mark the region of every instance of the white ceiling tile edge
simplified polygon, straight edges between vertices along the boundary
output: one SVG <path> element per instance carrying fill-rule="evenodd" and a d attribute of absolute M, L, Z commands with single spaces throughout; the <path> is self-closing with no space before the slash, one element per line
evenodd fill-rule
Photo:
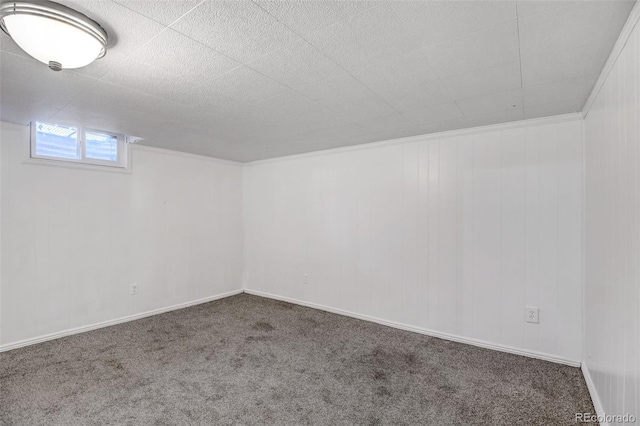
<path fill-rule="evenodd" d="M 536 126 L 561 122 L 565 122 L 583 120 L 583 114 L 580 112 L 549 116 L 495 124 L 453 130 L 447 131 L 387 140 L 376 142 L 371 142 L 348 146 L 341 147 L 285 156 L 245 162 L 240 164 L 246 167 L 256 165 L 297 159 L 325 155 L 329 155 L 353 151 L 372 149 L 384 146 L 424 141 L 442 138 L 448 138 L 470 134 L 474 134 L 532 126 Z"/>
<path fill-rule="evenodd" d="M 147 145 L 135 144 L 130 144 L 130 148 L 133 150 L 148 151 L 162 154 L 167 155 L 184 157 L 185 158 L 196 159 L 204 161 L 230 165 L 242 166 L 245 163 L 232 160 L 222 159 L 220 158 L 174 150 Z M 132 164 L 132 167 L 135 167 L 135 164 Z"/>
<path fill-rule="evenodd" d="M 635 5 L 630 13 L 626 22 L 599 76 L 593 88 L 582 109 L 583 118 L 587 116 L 602 87 L 606 81 L 618 58 L 625 46 L 634 29 L 640 20 L 640 1 L 636 1 Z"/>

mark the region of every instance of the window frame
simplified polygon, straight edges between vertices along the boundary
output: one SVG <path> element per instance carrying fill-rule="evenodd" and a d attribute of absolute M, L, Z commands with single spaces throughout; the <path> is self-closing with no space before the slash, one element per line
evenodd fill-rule
<path fill-rule="evenodd" d="M 113 132 L 80 126 L 61 124 L 57 124 L 35 120 L 30 123 L 30 158 L 38 160 L 54 161 L 64 163 L 69 163 L 123 169 L 128 170 L 128 148 L 125 135 Z M 37 123 L 52 125 L 57 125 L 75 128 L 77 132 L 77 141 L 79 145 L 80 159 L 73 159 L 42 155 L 36 154 L 37 142 Z M 87 132 L 108 135 L 117 137 L 117 149 L 118 161 L 111 161 L 89 158 L 86 157 L 86 143 L 85 141 Z"/>

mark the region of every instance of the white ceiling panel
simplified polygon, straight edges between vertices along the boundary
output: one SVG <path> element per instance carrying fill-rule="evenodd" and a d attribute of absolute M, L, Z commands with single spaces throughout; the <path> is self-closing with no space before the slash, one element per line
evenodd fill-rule
<path fill-rule="evenodd" d="M 522 1 L 517 1 L 517 14 L 519 18 L 522 18 L 551 10 L 572 5 L 577 1 L 584 1 L 582 0 L 562 0 L 558 1 L 552 0 L 547 0 L 543 1 L 537 0 L 526 0 Z"/>
<path fill-rule="evenodd" d="M 8 106 L 20 103 L 35 103 L 53 108 L 62 108 L 96 81 L 96 79 L 85 75 L 73 72 L 53 73 L 45 66 L 33 58 L 15 55 L 7 52 L 0 52 L 0 74 L 3 78 L 0 82 L 0 100 L 3 106 Z M 12 103 L 7 101 L 11 95 Z"/>
<path fill-rule="evenodd" d="M 239 62 L 245 63 L 256 59 L 268 53 L 283 47 L 287 44 L 299 38 L 296 34 L 253 2 L 241 0 L 235 1 L 208 1 L 203 3 L 173 25 L 173 29 L 190 37 Z"/>
<path fill-rule="evenodd" d="M 324 105 L 331 105 L 343 103 L 372 96 L 374 93 L 366 86 L 351 74 L 345 72 L 339 76 L 323 82 L 297 88 L 296 91 L 312 100 Z"/>
<path fill-rule="evenodd" d="M 179 95 L 178 100 L 183 103 L 188 103 L 208 109 L 207 104 L 216 105 L 221 100 L 227 99 L 236 100 L 240 100 L 239 105 L 247 109 L 252 107 L 253 102 L 270 97 L 289 90 L 286 86 L 271 79 L 245 66 L 243 66 L 223 74 L 214 78 L 192 86 L 181 95 Z"/>
<path fill-rule="evenodd" d="M 589 45 L 534 57 L 521 59 L 522 67 L 522 83 L 524 87 L 544 84 L 559 81 L 568 81 L 577 78 L 583 77 L 600 73 L 605 63 L 612 46 L 610 42 L 597 45 Z"/>
<path fill-rule="evenodd" d="M 262 74 L 293 88 L 304 86 L 330 79 L 344 73 L 342 68 L 306 41 L 301 38 L 280 49 L 265 55 L 258 59 L 246 65 Z"/>
<path fill-rule="evenodd" d="M 11 107 L 4 108 L 5 112 L 9 112 L 13 108 L 23 107 L 22 109 L 27 110 L 32 107 L 43 107 L 56 112 L 65 105 L 64 100 L 58 99 L 53 93 L 49 96 L 41 96 L 38 90 L 28 83 L 17 80 L 3 79 L 3 83 L 0 87 L 0 99 L 3 105 L 11 104 Z M 40 119 L 45 118 L 34 113 L 34 119 Z"/>
<path fill-rule="evenodd" d="M 126 7 L 150 18 L 164 25 L 169 25 L 187 13 L 192 9 L 200 4 L 204 0 L 116 0 L 116 2 Z"/>
<path fill-rule="evenodd" d="M 454 100 L 458 100 L 485 95 L 493 93 L 498 93 L 522 87 L 521 76 L 521 69 L 519 60 L 508 63 L 481 69 L 467 73 L 443 78 L 442 81 L 449 91 Z"/>
<path fill-rule="evenodd" d="M 4 108 L 0 105 L 0 116 L 2 116 L 2 121 L 17 123 L 28 123 L 34 120 L 46 121 L 51 119 L 60 110 L 43 105 L 36 101 L 36 102 L 25 101 L 24 99 L 18 99 L 10 95 L 3 98 L 3 103 L 15 101 L 15 105 L 10 108 Z"/>
<path fill-rule="evenodd" d="M 465 74 L 478 69 L 488 68 L 497 64 L 505 64 L 519 61 L 518 26 L 515 20 L 507 23 L 497 25 L 454 40 L 441 43 L 425 48 L 426 54 L 434 65 L 441 78 L 445 78 L 454 75 Z"/>
<path fill-rule="evenodd" d="M 523 58 L 528 58 L 587 45 L 610 41 L 612 46 L 619 34 L 619 30 L 624 23 L 633 5 L 631 2 L 622 2 L 614 8 L 608 1 L 581 1 L 573 2 L 570 6 L 553 9 L 537 14 L 519 19 L 520 39 L 520 50 Z"/>
<path fill-rule="evenodd" d="M 224 140 L 238 140 L 233 137 L 236 133 L 223 133 L 230 128 L 230 120 L 183 107 L 186 112 L 185 116 L 177 116 L 173 113 L 176 109 L 175 105 L 150 97 L 139 97 L 135 91 L 128 89 L 103 83 L 99 83 L 86 92 L 92 96 L 101 96 L 103 101 L 101 110 L 89 110 L 86 106 L 86 102 L 77 100 L 67 108 L 58 111 L 53 119 L 60 124 L 78 124 L 100 129 L 109 129 L 118 128 L 121 133 L 137 136 L 144 135 L 145 140 L 154 143 L 161 140 L 171 140 L 175 135 L 186 134 L 200 134 L 213 141 Z M 121 109 L 123 113 L 117 114 L 113 113 L 113 103 L 122 102 Z M 236 128 L 239 123 L 234 123 Z"/>
<path fill-rule="evenodd" d="M 125 87 L 146 93 L 153 93 L 153 96 L 165 99 L 172 99 L 192 86 L 191 82 L 174 73 L 170 73 L 159 67 L 135 60 L 128 60 L 105 74 L 101 79 L 101 81 Z M 135 73 L 130 71 L 135 69 Z"/>
<path fill-rule="evenodd" d="M 148 115 L 152 114 L 159 108 L 167 104 L 160 99 L 132 89 L 115 85 L 102 81 L 98 81 L 85 90 L 72 101 L 65 106 L 64 110 L 71 110 L 79 113 L 97 115 L 95 114 L 103 115 L 107 118 L 112 119 L 117 119 L 120 115 L 124 119 L 128 119 L 130 114 Z"/>
<path fill-rule="evenodd" d="M 423 1 L 403 1 L 391 2 L 394 8 L 401 19 L 407 31 L 415 42 L 415 47 L 421 47 L 470 34 L 482 29 L 488 28 L 503 23 L 516 20 L 516 8 L 514 2 L 500 1 Z"/>
<path fill-rule="evenodd" d="M 267 120 L 273 121 L 285 117 L 292 117 L 305 114 L 318 113 L 319 110 L 323 110 L 326 108 L 321 105 L 300 94 L 293 90 L 288 90 L 279 94 L 256 102 L 251 105 L 251 108 L 246 110 L 251 115 Z M 277 121 L 273 124 L 278 125 Z"/>
<path fill-rule="evenodd" d="M 381 93 L 424 84 L 439 78 L 425 51 L 421 49 L 395 56 L 387 57 L 381 60 L 371 62 L 364 67 L 355 69 L 351 71 L 352 75 L 372 90 Z"/>
<path fill-rule="evenodd" d="M 577 78 L 567 81 L 558 81 L 551 83 L 544 84 L 536 86 L 528 86 L 523 88 L 523 97 L 524 105 L 528 106 L 553 103 L 561 102 L 568 99 L 571 100 L 585 98 L 585 93 L 589 93 L 590 90 L 594 85 L 599 76 L 596 74 L 588 76 Z"/>
<path fill-rule="evenodd" d="M 443 104 L 454 101 L 445 85 L 440 80 L 435 80 L 426 84 L 404 88 L 388 92 L 378 93 L 381 98 L 398 111 L 404 111 L 423 108 L 436 105 Z"/>
<path fill-rule="evenodd" d="M 346 139 L 354 137 L 360 136 L 368 132 L 362 127 L 358 125 L 351 123 L 347 124 L 341 125 L 324 129 L 320 131 L 314 132 L 323 135 L 324 139 L 328 137 L 334 139 Z M 323 140 L 318 140 L 319 143 Z"/>
<path fill-rule="evenodd" d="M 249 115 L 238 121 L 238 125 L 244 126 L 248 131 L 246 140 L 252 143 L 258 141 L 268 144 L 275 140 L 284 140 L 293 138 L 297 135 L 304 133 L 319 131 L 351 123 L 346 118 L 327 108 L 320 107 L 315 109 L 306 111 L 301 113 L 292 114 L 273 112 L 267 117 L 261 114 Z"/>
<path fill-rule="evenodd" d="M 371 94 L 371 96 L 350 101 L 343 103 L 329 105 L 329 108 L 344 117 L 353 121 L 361 120 L 388 115 L 398 112 L 386 102 L 377 96 Z"/>
<path fill-rule="evenodd" d="M 380 1 L 361 0 L 351 1 L 289 1 L 267 0 L 255 0 L 257 4 L 300 36 L 305 36 L 329 26 L 377 5 Z"/>
<path fill-rule="evenodd" d="M 516 108 L 522 107 L 522 88 L 494 94 L 479 96 L 458 101 L 457 103 L 460 108 L 467 118 L 485 114 L 510 110 Z"/>
<path fill-rule="evenodd" d="M 305 132 L 311 132 L 334 127 L 336 126 L 348 124 L 349 120 L 344 116 L 326 108 L 306 114 L 293 116 L 287 119 L 284 119 L 282 123 L 277 123 L 273 125 L 279 131 L 286 135 L 294 132 L 289 131 L 289 127 L 295 129 L 296 134 L 299 128 Z"/>
<path fill-rule="evenodd" d="M 388 130 L 392 130 L 413 127 L 415 127 L 415 123 L 405 116 L 399 113 L 394 113 L 394 114 L 359 120 L 358 124 L 367 130 L 377 132 Z"/>
<path fill-rule="evenodd" d="M 217 52 L 209 47 L 171 29 L 167 29 L 151 40 L 142 48 L 138 50 L 134 56 L 135 60 L 148 64 L 174 74 L 193 83 L 200 83 L 215 77 L 233 69 L 241 67 L 241 64 Z"/>
<path fill-rule="evenodd" d="M 579 111 L 590 92 L 635 1 L 627 0 L 540 1 L 490 0 L 371 1 L 187 0 L 61 0 L 65 4 L 100 22 L 111 37 L 107 56 L 82 69 L 55 72 L 24 54 L 6 34 L 0 34 L 0 119 L 25 124 L 34 119 L 59 120 L 60 124 L 74 124 L 144 137 L 143 144 L 242 161 L 530 118 Z"/>
<path fill-rule="evenodd" d="M 420 125 L 461 119 L 465 117 L 456 103 L 451 102 L 435 106 L 408 111 L 401 113 L 406 117 L 415 123 Z"/>
<path fill-rule="evenodd" d="M 313 45 L 346 69 L 351 70 L 365 67 L 374 61 L 408 52 L 415 49 L 415 42 L 405 30 L 405 26 L 389 3 L 385 3 L 353 16 L 305 37 Z"/>

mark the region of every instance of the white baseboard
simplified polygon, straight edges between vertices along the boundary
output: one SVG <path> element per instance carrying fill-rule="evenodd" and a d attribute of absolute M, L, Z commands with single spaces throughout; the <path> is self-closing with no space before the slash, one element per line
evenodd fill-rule
<path fill-rule="evenodd" d="M 89 325 L 66 330 L 16 342 L 0 345 L 0 352 L 7 351 L 72 335 L 140 319 L 232 296 L 244 292 L 250 294 L 291 303 L 380 324 L 391 327 L 457 342 L 513 354 L 525 356 L 577 367 L 581 365 L 580 361 L 566 359 L 550 354 L 526 350 L 446 333 L 377 318 L 321 305 L 250 289 L 240 289 L 213 296 L 128 316 Z M 588 372 L 583 364 L 583 374 L 586 370 L 585 376 L 598 414 L 602 414 L 602 407 L 599 403 L 591 378 L 587 379 Z"/>
<path fill-rule="evenodd" d="M 0 352 L 7 351 L 51 340 L 115 325 L 148 317 L 205 303 L 242 293 L 242 289 L 232 291 L 200 299 L 153 310 L 89 325 L 66 330 L 2 345 L 0 345 Z"/>
<path fill-rule="evenodd" d="M 604 410 L 596 388 L 589 371 L 586 362 L 582 362 L 581 367 L 582 372 L 594 406 L 597 415 L 601 418 L 606 418 Z M 609 422 L 600 423 L 601 426 L 609 426 Z"/>
<path fill-rule="evenodd" d="M 244 292 L 250 294 L 291 303 L 337 314 L 372 322 L 391 327 L 457 342 L 508 353 L 549 361 L 574 367 L 580 367 L 581 363 L 577 360 L 572 360 L 550 354 L 516 348 L 505 345 L 492 343 L 481 340 L 456 335 L 408 325 L 400 323 L 338 309 L 286 297 L 279 296 L 264 292 L 245 288 Z"/>

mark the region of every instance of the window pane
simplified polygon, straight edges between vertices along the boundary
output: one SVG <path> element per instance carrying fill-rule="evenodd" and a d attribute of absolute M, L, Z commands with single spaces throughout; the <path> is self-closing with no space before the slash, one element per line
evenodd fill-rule
<path fill-rule="evenodd" d="M 118 140 L 117 136 L 92 132 L 85 132 L 85 154 L 86 158 L 117 162 L 118 160 Z"/>
<path fill-rule="evenodd" d="M 47 124 L 38 122 L 36 125 L 36 155 L 68 159 L 80 159 L 80 151 L 77 136 L 77 130 L 76 128 Z"/>

